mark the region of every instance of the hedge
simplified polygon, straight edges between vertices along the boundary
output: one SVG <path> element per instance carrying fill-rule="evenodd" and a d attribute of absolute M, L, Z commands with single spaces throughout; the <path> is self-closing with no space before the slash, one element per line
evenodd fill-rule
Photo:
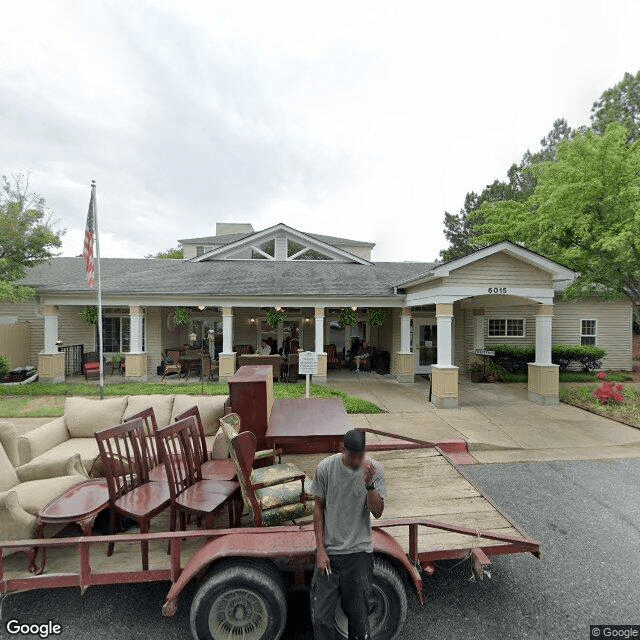
<path fill-rule="evenodd" d="M 600 347 L 585 345 L 565 345 L 559 344 L 552 346 L 552 362 L 559 365 L 561 371 L 566 371 L 572 363 L 579 364 L 583 370 L 588 371 L 600 368 L 602 360 L 608 353 Z M 485 348 L 495 351 L 494 363 L 509 373 L 527 372 L 527 363 L 535 361 L 535 346 L 523 345 L 500 344 L 502 345 L 490 345 Z"/>

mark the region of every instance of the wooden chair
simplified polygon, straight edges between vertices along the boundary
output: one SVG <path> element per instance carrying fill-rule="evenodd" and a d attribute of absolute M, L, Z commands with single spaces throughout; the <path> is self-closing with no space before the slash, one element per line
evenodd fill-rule
<path fill-rule="evenodd" d="M 163 463 L 159 453 L 156 440 L 157 422 L 153 408 L 149 407 L 125 419 L 125 423 L 133 420 L 140 419 L 143 421 L 144 431 L 147 438 L 147 465 L 149 469 L 149 481 L 160 482 L 166 482 L 167 480 Z"/>
<path fill-rule="evenodd" d="M 179 378 L 182 372 L 182 366 L 179 360 L 180 355 L 178 351 L 168 351 L 165 356 L 164 361 L 164 370 L 163 375 L 161 380 L 162 382 L 167 375 L 173 373 L 177 373 Z"/>
<path fill-rule="evenodd" d="M 133 518 L 138 524 L 142 534 L 149 532 L 150 520 L 170 505 L 170 494 L 168 484 L 161 482 L 149 482 L 147 442 L 143 420 L 138 418 L 125 423 L 99 431 L 94 434 L 97 442 L 109 492 L 112 531 L 116 529 L 116 522 L 122 516 Z M 148 570 L 148 540 L 141 540 L 142 570 Z M 108 556 L 113 555 L 113 542 L 108 545 Z"/>
<path fill-rule="evenodd" d="M 332 367 L 337 368 L 340 366 L 341 362 L 338 356 L 337 351 L 335 344 L 330 344 L 324 346 L 325 351 L 327 355 L 327 367 Z"/>
<path fill-rule="evenodd" d="M 236 482 L 220 480 L 203 480 L 201 470 L 201 460 L 202 454 L 198 427 L 194 416 L 190 416 L 157 430 L 157 441 L 164 463 L 171 500 L 170 530 L 175 531 L 178 514 L 182 530 L 186 529 L 186 515 L 193 515 L 205 519 L 206 527 L 213 528 L 214 517 L 224 504 L 228 505 L 230 527 L 239 524 L 239 510 L 237 506 L 237 495 L 240 485 Z"/>
<path fill-rule="evenodd" d="M 292 521 L 310 514 L 313 509 L 313 500 L 307 498 L 311 480 L 295 465 L 290 463 L 282 463 L 254 469 L 253 465 L 256 458 L 256 437 L 251 431 L 238 432 L 240 427 L 239 415 L 231 413 L 219 420 L 228 443 L 230 454 L 236 468 L 245 507 L 248 509 L 255 526 L 272 526 L 287 521 Z"/>

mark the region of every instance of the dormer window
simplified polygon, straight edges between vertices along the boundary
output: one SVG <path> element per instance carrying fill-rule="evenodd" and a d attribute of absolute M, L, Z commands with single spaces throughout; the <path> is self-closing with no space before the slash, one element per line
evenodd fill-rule
<path fill-rule="evenodd" d="M 196 256 L 200 256 L 209 251 L 212 250 L 213 247 L 209 245 L 196 245 Z"/>

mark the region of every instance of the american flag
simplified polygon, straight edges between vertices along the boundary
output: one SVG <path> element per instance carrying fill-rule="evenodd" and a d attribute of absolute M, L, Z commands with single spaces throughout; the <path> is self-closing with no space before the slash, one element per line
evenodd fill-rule
<path fill-rule="evenodd" d="M 87 283 L 90 288 L 96 287 L 95 270 L 95 266 L 93 254 L 93 250 L 95 230 L 95 185 L 92 185 L 91 194 L 86 224 L 83 252 L 83 257 L 85 266 Z"/>

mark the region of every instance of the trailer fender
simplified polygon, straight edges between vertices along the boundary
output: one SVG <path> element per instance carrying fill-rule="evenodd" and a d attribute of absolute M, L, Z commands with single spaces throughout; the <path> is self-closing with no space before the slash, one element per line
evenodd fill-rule
<path fill-rule="evenodd" d="M 251 533 L 237 533 L 221 536 L 209 541 L 191 557 L 168 592 L 162 611 L 163 615 L 169 617 L 175 615 L 181 593 L 193 578 L 219 560 L 231 558 L 259 558 L 267 560 L 282 558 L 292 561 L 313 563 L 316 549 L 314 531 L 309 528 L 300 529 L 292 527 L 291 531 L 260 529 L 253 529 Z M 416 589 L 419 600 L 423 604 L 422 582 L 418 571 L 409 561 L 402 548 L 392 536 L 382 530 L 374 529 L 373 534 L 374 553 L 387 556 L 405 568 Z"/>

